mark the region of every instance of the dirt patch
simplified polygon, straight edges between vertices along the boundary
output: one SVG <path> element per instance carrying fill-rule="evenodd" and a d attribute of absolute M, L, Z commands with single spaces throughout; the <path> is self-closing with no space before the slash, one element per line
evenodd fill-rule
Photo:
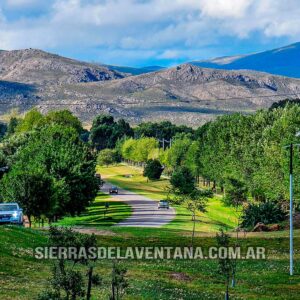
<path fill-rule="evenodd" d="M 95 228 L 84 228 L 76 227 L 71 229 L 75 230 L 74 231 L 85 234 L 94 234 L 100 236 L 114 236 L 117 234 L 113 232 L 108 230 L 102 230 Z"/>
<path fill-rule="evenodd" d="M 183 281 L 187 282 L 192 280 L 191 277 L 184 273 L 176 272 L 172 273 L 170 275 L 171 278 L 179 281 Z"/>

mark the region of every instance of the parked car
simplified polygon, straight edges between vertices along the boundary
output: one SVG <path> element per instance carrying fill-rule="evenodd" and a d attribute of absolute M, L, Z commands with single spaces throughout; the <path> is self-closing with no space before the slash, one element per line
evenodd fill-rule
<path fill-rule="evenodd" d="M 169 209 L 169 202 L 166 200 L 160 200 L 158 204 L 158 209 L 164 208 Z"/>
<path fill-rule="evenodd" d="M 118 194 L 118 187 L 114 186 L 112 186 L 109 190 L 109 194 Z"/>
<path fill-rule="evenodd" d="M 23 225 L 23 212 L 22 210 L 17 203 L 0 203 L 0 224 L 3 223 Z"/>

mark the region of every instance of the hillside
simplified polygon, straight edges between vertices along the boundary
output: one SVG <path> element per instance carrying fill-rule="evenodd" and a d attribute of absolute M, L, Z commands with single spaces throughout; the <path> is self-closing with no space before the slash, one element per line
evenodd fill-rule
<path fill-rule="evenodd" d="M 188 64 L 156 72 L 105 82 L 94 82 L 85 84 L 69 85 L 58 92 L 69 96 L 74 94 L 81 104 L 85 104 L 90 110 L 79 107 L 84 118 L 89 119 L 97 111 L 105 110 L 118 116 L 124 116 L 134 123 L 144 120 L 162 120 L 167 119 L 177 123 L 197 125 L 213 118 L 217 115 L 241 111 L 246 113 L 270 106 L 273 102 L 290 96 L 300 95 L 300 80 L 281 77 L 263 73 L 244 71 L 227 71 L 201 68 Z"/>
<path fill-rule="evenodd" d="M 122 78 L 124 77 L 124 75 L 116 71 L 108 69 L 107 67 L 95 65 L 78 61 L 42 51 L 34 49 L 24 49 L 26 50 L 4 51 L 0 51 L 0 80 L 12 81 L 33 84 L 59 84 L 85 82 L 108 80 Z"/>
<path fill-rule="evenodd" d="M 53 109 L 67 108 L 71 110 L 83 120 L 89 123 L 95 115 L 102 113 L 110 113 L 117 117 L 123 117 L 133 123 L 149 120 L 169 120 L 176 123 L 197 126 L 221 114 L 237 112 L 249 113 L 261 108 L 269 107 L 273 102 L 289 97 L 300 97 L 300 80 L 251 71 L 231 71 L 202 68 L 188 64 L 168 69 L 132 76 L 105 67 L 72 60 L 38 50 L 0 51 L 0 114 L 6 113 L 13 107 L 19 107 L 21 111 L 25 111 L 36 105 L 43 113 Z"/>
<path fill-rule="evenodd" d="M 247 55 L 235 56 L 224 57 L 216 58 L 211 60 L 197 61 L 192 62 L 192 64 L 202 67 L 222 69 L 231 70 L 236 70 L 245 69 L 266 72 L 274 74 L 286 76 L 291 77 L 300 78 L 300 42 L 294 44 L 279 48 L 267 51 Z"/>

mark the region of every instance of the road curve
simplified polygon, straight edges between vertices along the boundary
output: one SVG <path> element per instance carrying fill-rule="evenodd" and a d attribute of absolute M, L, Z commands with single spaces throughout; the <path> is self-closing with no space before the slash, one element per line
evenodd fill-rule
<path fill-rule="evenodd" d="M 158 202 L 130 191 L 125 190 L 119 188 L 119 194 L 117 195 L 114 194 L 110 196 L 115 199 L 113 200 L 123 201 L 132 207 L 132 212 L 131 216 L 115 225 L 115 226 L 126 227 L 149 227 L 158 228 L 168 223 L 174 219 L 176 214 L 174 208 L 170 207 L 169 209 L 158 209 L 157 206 Z M 102 191 L 108 193 L 108 189 L 113 185 L 108 182 L 106 182 L 102 188 Z"/>

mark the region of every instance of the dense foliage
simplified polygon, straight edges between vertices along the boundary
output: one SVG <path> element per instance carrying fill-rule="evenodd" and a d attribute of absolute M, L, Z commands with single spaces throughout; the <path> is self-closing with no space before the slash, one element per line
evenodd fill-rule
<path fill-rule="evenodd" d="M 163 127 L 162 123 L 143 123 L 135 129 L 136 136 L 158 136 L 149 144 L 148 138 L 130 139 L 125 140 L 119 148 L 124 159 L 136 162 L 145 162 L 149 159 L 158 159 L 164 167 L 164 172 L 171 176 L 180 167 L 187 167 L 197 181 L 201 177 L 206 185 L 210 185 L 213 190 L 218 189 L 224 192 L 224 200 L 227 204 L 235 205 L 253 198 L 258 201 L 284 201 L 288 200 L 289 162 L 289 152 L 283 147 L 292 143 L 299 143 L 299 139 L 295 135 L 300 129 L 300 105 L 288 102 L 283 105 L 278 104 L 279 107 L 271 110 L 263 110 L 251 115 L 234 114 L 222 116 L 198 128 L 195 132 L 175 133 L 172 137 L 172 145 L 163 149 L 159 139 L 166 133 L 158 134 L 160 126 L 162 126 L 162 132 L 168 132 L 167 128 Z M 300 158 L 299 151 L 294 151 L 294 168 L 295 182 L 300 182 Z M 300 198 L 300 185 L 296 184 L 295 189 L 296 203 Z"/>
<path fill-rule="evenodd" d="M 160 179 L 161 175 L 163 171 L 163 167 L 159 161 L 160 160 L 155 159 L 152 159 L 148 160 L 144 168 L 143 175 L 144 176 L 151 180 L 156 180 Z"/>
<path fill-rule="evenodd" d="M 170 179 L 170 182 L 176 194 L 177 193 L 184 194 L 188 194 L 192 193 L 195 189 L 195 180 L 193 175 L 190 170 L 186 167 L 184 166 L 180 166 L 182 167 L 177 167 L 173 173 Z"/>
<path fill-rule="evenodd" d="M 118 154 L 116 150 L 112 149 L 104 149 L 100 151 L 97 157 L 97 164 L 101 166 L 107 166 L 111 164 L 117 163 L 119 160 Z"/>
<path fill-rule="evenodd" d="M 136 140 L 131 138 L 124 141 L 121 152 L 124 159 L 135 162 L 147 162 L 147 160 L 153 158 L 151 159 L 156 158 L 156 153 L 158 150 L 158 141 L 154 138 L 144 138 L 138 139 Z"/>
<path fill-rule="evenodd" d="M 152 137 L 160 139 L 164 139 L 169 140 L 173 138 L 176 134 L 181 133 L 190 133 L 192 134 L 194 132 L 192 128 L 185 126 L 186 125 L 177 126 L 168 121 L 162 121 L 164 122 L 157 123 L 147 122 L 139 124 L 134 130 L 136 139 L 137 138 L 146 137 Z"/>
<path fill-rule="evenodd" d="M 243 221 L 242 226 L 246 228 L 253 227 L 259 222 L 266 224 L 269 224 L 281 222 L 286 218 L 286 214 L 282 209 L 280 205 L 273 202 L 268 201 L 264 203 L 252 204 L 251 204 L 245 209 L 244 214 L 242 217 Z"/>
<path fill-rule="evenodd" d="M 101 150 L 107 148 L 114 148 L 118 140 L 127 137 L 133 137 L 133 131 L 129 124 L 122 119 L 115 121 L 113 117 L 109 115 L 98 115 L 93 121 L 92 127 L 90 131 L 90 140 L 94 148 Z"/>
<path fill-rule="evenodd" d="M 51 220 L 68 214 L 72 215 L 81 214 L 94 198 L 98 189 L 98 184 L 95 175 L 95 157 L 90 150 L 80 139 L 81 125 L 78 126 L 77 118 L 72 116 L 67 111 L 55 112 L 45 116 L 34 110 L 27 113 L 23 119 L 19 121 L 14 133 L 7 136 L 3 143 L 1 153 L 1 160 L 7 162 L 10 168 L 8 173 L 4 175 L 0 183 L 0 200 L 5 201 L 15 201 L 19 203 L 28 217 L 40 218 L 45 217 Z"/>

